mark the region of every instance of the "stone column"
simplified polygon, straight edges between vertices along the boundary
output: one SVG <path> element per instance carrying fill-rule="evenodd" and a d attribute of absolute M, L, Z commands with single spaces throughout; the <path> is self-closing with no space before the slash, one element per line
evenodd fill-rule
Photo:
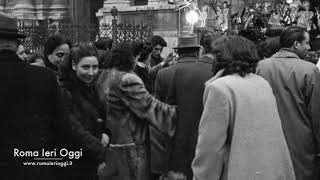
<path fill-rule="evenodd" d="M 14 6 L 13 4 L 8 6 L 8 10 L 13 12 L 12 13 L 19 19 L 28 20 L 35 20 L 36 18 L 35 14 L 36 10 L 34 4 L 33 5 L 33 0 L 15 0 Z"/>
<path fill-rule="evenodd" d="M 5 3 L 6 5 L 5 0 L 0 0 L 0 12 L 3 12 L 5 8 Z"/>
<path fill-rule="evenodd" d="M 68 9 L 69 5 L 68 0 L 51 0 L 51 4 L 49 8 L 50 10 L 49 18 L 54 19 L 56 20 L 61 19 L 68 17 L 69 17 Z"/>

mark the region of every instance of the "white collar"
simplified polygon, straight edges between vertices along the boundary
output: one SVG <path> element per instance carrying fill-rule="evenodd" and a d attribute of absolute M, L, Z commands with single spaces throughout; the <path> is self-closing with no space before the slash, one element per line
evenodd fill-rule
<path fill-rule="evenodd" d="M 137 65 L 142 68 L 147 68 L 149 67 L 145 64 L 141 62 L 137 62 Z"/>

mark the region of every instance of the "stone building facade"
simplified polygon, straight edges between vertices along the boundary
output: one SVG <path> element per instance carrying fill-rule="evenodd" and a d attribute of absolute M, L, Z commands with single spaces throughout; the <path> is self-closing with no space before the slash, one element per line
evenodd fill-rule
<path fill-rule="evenodd" d="M 28 22 L 32 22 L 44 20 L 58 21 L 62 20 L 62 19 L 75 24 L 82 24 L 95 23 L 96 19 L 95 14 L 96 11 L 103 6 L 103 0 L 50 0 L 0 0 L 0 11 L 4 12 L 13 13 L 18 19 L 28 25 Z"/>

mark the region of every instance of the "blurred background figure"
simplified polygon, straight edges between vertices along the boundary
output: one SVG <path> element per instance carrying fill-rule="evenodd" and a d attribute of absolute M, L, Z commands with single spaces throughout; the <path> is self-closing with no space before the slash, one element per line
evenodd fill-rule
<path fill-rule="evenodd" d="M 18 41 L 18 46 L 16 52 L 17 56 L 18 54 L 19 59 L 25 62 L 29 61 L 28 60 L 28 58 L 25 47 L 21 42 L 22 41 Z"/>
<path fill-rule="evenodd" d="M 98 41 L 94 42 L 93 45 L 97 48 L 99 56 L 99 60 L 100 68 L 105 69 L 107 68 L 108 61 L 110 61 L 110 52 L 112 48 L 113 44 L 113 40 L 109 38 L 105 37 L 98 39 Z"/>
<path fill-rule="evenodd" d="M 64 59 L 69 56 L 71 47 L 71 45 L 70 41 L 59 35 L 52 35 L 54 36 L 50 36 L 45 43 L 44 48 L 44 61 L 45 67 L 51 70 L 57 74 L 58 76 L 58 70 L 61 64 L 63 64 Z"/>

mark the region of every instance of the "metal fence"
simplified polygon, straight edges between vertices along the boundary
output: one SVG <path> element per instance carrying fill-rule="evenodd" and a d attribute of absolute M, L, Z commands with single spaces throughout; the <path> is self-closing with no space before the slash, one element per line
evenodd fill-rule
<path fill-rule="evenodd" d="M 112 41 L 116 44 L 128 41 L 144 41 L 148 39 L 152 36 L 152 27 L 148 25 L 144 24 L 117 24 L 117 20 L 113 20 L 111 24 L 104 24 L 100 26 L 92 25 L 76 25 L 68 23 L 56 23 L 55 25 L 39 24 L 34 23 L 26 25 L 22 23 L 18 23 L 19 32 L 27 35 L 26 39 L 22 40 L 25 46 L 31 53 L 36 52 L 42 52 L 44 43 L 48 37 L 55 34 L 59 34 L 71 41 L 74 45 L 76 44 L 91 43 L 103 37 L 107 37 L 114 40 Z"/>

